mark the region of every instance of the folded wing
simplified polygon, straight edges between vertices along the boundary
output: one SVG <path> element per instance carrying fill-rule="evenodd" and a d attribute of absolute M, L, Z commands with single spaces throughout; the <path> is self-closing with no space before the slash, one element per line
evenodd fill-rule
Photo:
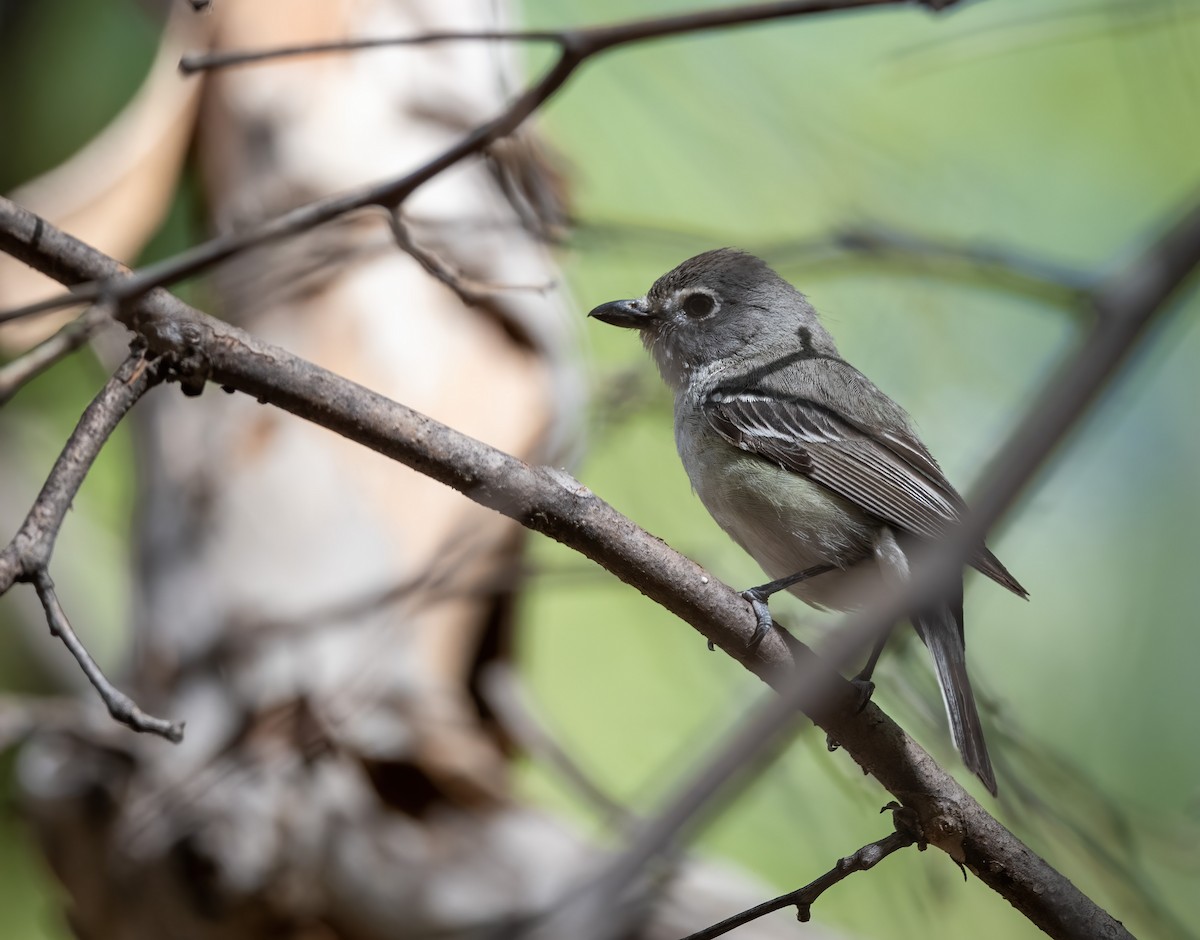
<path fill-rule="evenodd" d="M 809 478 L 891 525 L 898 531 L 932 539 L 940 538 L 965 512 L 965 504 L 945 478 L 937 464 L 918 440 L 894 432 L 874 436 L 823 405 L 799 397 L 789 398 L 752 391 L 727 392 L 717 390 L 704 402 L 704 412 L 712 428 L 731 444 Z M 987 548 L 981 547 L 971 564 L 983 573 L 1021 597 L 1027 593 Z"/>

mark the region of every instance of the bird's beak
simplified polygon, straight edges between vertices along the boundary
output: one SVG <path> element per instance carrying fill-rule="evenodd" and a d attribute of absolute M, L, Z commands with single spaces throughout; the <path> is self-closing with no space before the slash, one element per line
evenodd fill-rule
<path fill-rule="evenodd" d="M 610 325 L 627 328 L 643 329 L 649 325 L 653 319 L 647 308 L 646 302 L 644 298 L 632 300 L 621 300 L 609 302 L 596 307 L 587 315 Z"/>

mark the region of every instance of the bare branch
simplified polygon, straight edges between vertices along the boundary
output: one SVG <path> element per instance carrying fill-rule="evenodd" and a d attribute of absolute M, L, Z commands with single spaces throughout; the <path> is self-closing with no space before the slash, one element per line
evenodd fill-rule
<path fill-rule="evenodd" d="M 111 322 L 111 312 L 105 304 L 96 304 L 41 343 L 0 367 L 0 407 L 5 404 L 28 382 L 83 345 L 106 323 Z"/>
<path fill-rule="evenodd" d="M 775 634 L 755 652 L 746 648 L 751 626 L 743 605 L 732 592 L 637 528 L 567 475 L 521 462 L 185 306 L 156 287 L 201 271 L 249 247 L 300 232 L 357 208 L 376 204 L 394 212 L 418 186 L 515 129 L 563 85 L 582 62 L 611 48 L 647 39 L 773 18 L 894 3 L 898 0 L 844 0 L 840 2 L 764 4 L 563 33 L 559 61 L 500 116 L 480 126 L 435 159 L 406 175 L 293 210 L 252 231 L 213 241 L 125 278 L 112 261 L 0 200 L 0 245 L 43 269 L 93 281 L 76 294 L 42 303 L 41 308 L 108 296 L 123 301 L 118 317 L 175 366 L 195 394 L 211 379 L 332 429 L 460 490 L 471 498 L 580 550 L 679 615 L 782 693 L 754 711 L 740 730 L 638 835 L 631 846 L 589 889 L 593 904 L 617 900 L 650 860 L 670 853 L 716 795 L 727 795 L 797 724 L 797 707 L 809 715 L 916 814 L 931 842 L 965 865 L 1049 934 L 1060 937 L 1127 936 L 1122 927 L 999 825 L 874 705 L 858 714 L 854 695 L 834 671 L 923 599 L 941 592 L 974 546 L 1080 418 L 1200 259 L 1200 205 L 1131 263 L 1093 290 L 1078 286 L 1096 320 L 1090 335 L 1042 392 L 977 489 L 976 513 L 945 540 L 914 560 L 912 582 L 846 623 L 819 659 L 800 644 Z M 75 636 L 53 590 L 47 565 L 64 512 L 95 456 L 67 459 L 78 428 L 16 538 L 0 555 L 0 594 L 18 580 L 34 583 L 54 634 L 61 636 L 119 721 L 169 737 L 182 729 L 146 715 L 104 678 Z M 413 245 L 396 217 L 397 242 L 446 284 L 457 279 L 442 261 Z M 882 840 L 851 856 L 864 869 L 902 846 Z M 804 890 L 836 883 L 838 868 Z M 899 250 L 930 255 L 929 246 L 908 244 Z M 850 243 L 851 250 L 871 253 L 878 245 Z M 598 928 L 597 937 L 620 929 L 611 921 Z M 952 3 L 926 0 L 931 9 Z"/>
<path fill-rule="evenodd" d="M 561 779 L 608 823 L 627 828 L 634 822 L 633 814 L 601 788 L 562 747 L 554 737 L 537 719 L 518 676 L 510 666 L 494 662 L 482 675 L 482 690 L 486 700 L 521 747 L 534 756 L 544 761 Z"/>
<path fill-rule="evenodd" d="M 878 224 L 847 224 L 813 237 L 746 243 L 746 249 L 780 267 L 793 265 L 811 269 L 859 270 L 863 265 L 890 266 L 898 275 L 936 276 L 947 281 L 960 282 L 1074 307 L 1086 303 L 1097 282 L 1094 273 L 1044 259 L 1014 247 L 982 241 L 961 241 L 931 237 Z M 710 231 L 611 219 L 583 219 L 576 227 L 576 238 L 585 245 L 627 243 L 632 238 L 680 249 L 680 253 L 697 253 L 723 241 L 725 236 Z"/>
<path fill-rule="evenodd" d="M 73 293 L 67 293 L 50 297 L 19 307 L 0 312 L 0 324 L 30 317 L 43 313 L 100 301 L 105 295 L 99 285 L 86 285 L 80 289 L 86 296 L 80 296 Z"/>
<path fill-rule="evenodd" d="M 61 640 L 75 659 L 114 719 L 135 731 L 157 734 L 177 744 L 183 737 L 183 725 L 151 716 L 142 711 L 131 698 L 120 691 L 108 680 L 75 633 L 55 592 L 52 580 L 43 568 L 33 576 L 34 584 L 45 613 L 52 634 Z"/>
<path fill-rule="evenodd" d="M 64 642 L 102 698 L 114 718 L 135 730 L 158 734 L 174 742 L 182 739 L 182 726 L 147 715 L 106 679 L 74 632 L 58 600 L 48 571 L 54 545 L 66 514 L 100 450 L 134 403 L 162 378 L 158 367 L 139 352 L 129 356 L 85 411 L 61 453 L 19 531 L 0 554 L 0 595 L 6 592 L 18 581 L 34 584 L 52 633 Z"/>
<path fill-rule="evenodd" d="M 191 359 L 201 375 L 297 414 L 404 463 L 525 524 L 579 550 L 681 617 L 782 693 L 752 713 L 734 743 L 711 760 L 705 776 L 680 794 L 615 866 L 603 890 L 619 891 L 645 861 L 661 853 L 730 776 L 747 770 L 766 742 L 777 741 L 795 721 L 798 702 L 864 768 L 917 814 L 927 839 L 967 867 L 1053 937 L 1127 936 L 1122 927 L 998 823 L 873 703 L 858 713 L 855 689 L 827 668 L 848 660 L 849 653 L 959 572 L 963 558 L 1084 409 L 1200 259 L 1200 203 L 1096 294 L 1097 324 L 1089 339 L 1051 381 L 988 475 L 975 515 L 930 553 L 915 559 L 913 581 L 881 607 L 858 615 L 834 635 L 823 663 L 801 644 L 772 633 L 753 654 L 747 648 L 754 620 L 738 595 L 626 519 L 565 473 L 528 465 L 191 308 L 160 290 L 120 314 L 157 352 Z M 117 264 L 9 202 L 0 199 L 0 246 L 40 268 L 72 269 L 74 277 L 104 277 Z"/>
<path fill-rule="evenodd" d="M 572 49 L 587 50 L 584 57 L 618 46 L 659 38 L 751 24 L 772 20 L 910 2 L 906 0 L 801 0 L 789 2 L 752 4 L 575 29 L 537 30 L 436 31 L 397 37 L 377 37 L 234 52 L 202 53 L 181 57 L 180 70 L 187 74 L 307 55 L 337 53 L 453 42 L 501 42 L 553 44 L 564 50 Z M 916 4 L 937 11 L 949 8 L 959 0 L 916 0 Z"/>
<path fill-rule="evenodd" d="M 431 251 L 422 247 L 415 242 L 400 212 L 397 208 L 387 213 L 388 223 L 398 248 L 414 259 L 432 277 L 452 290 L 466 306 L 477 306 L 501 293 L 522 291 L 544 293 L 552 289 L 553 284 L 530 285 L 500 285 L 490 284 L 469 278 Z"/>
<path fill-rule="evenodd" d="M 689 935 L 682 940 L 713 940 L 764 916 L 791 906 L 797 907 L 797 920 L 808 923 L 811 916 L 811 907 L 824 892 L 847 878 L 850 874 L 869 870 L 891 854 L 917 843 L 917 837 L 909 831 L 897 830 L 882 839 L 869 843 L 848 856 L 839 859 L 832 869 L 803 887 L 758 905 L 702 930 Z M 883 810 L 898 808 L 897 804 L 891 804 Z"/>
<path fill-rule="evenodd" d="M 1086 302 L 1096 286 L 1096 275 L 993 244 L 939 240 L 882 226 L 871 225 L 845 227 L 825 237 L 799 241 L 784 241 L 762 246 L 761 253 L 782 263 L 796 262 L 816 265 L 872 259 L 902 265 L 904 271 L 919 274 L 935 271 L 944 278 L 978 282 L 1016 293 L 1071 304 Z"/>
<path fill-rule="evenodd" d="M 523 43 L 549 43 L 561 46 L 563 42 L 563 31 L 510 31 L 482 30 L 457 32 L 437 31 L 407 36 L 369 38 L 305 44 L 259 50 L 200 53 L 182 56 L 179 65 L 180 71 L 185 75 L 309 55 L 337 53 L 465 41 L 497 41 Z"/>
<path fill-rule="evenodd" d="M 12 541 L 0 554 L 0 593 L 7 591 L 15 581 L 33 582 L 38 572 L 46 568 L 65 515 L 101 448 L 130 408 L 159 378 L 157 371 L 142 354 L 132 354 L 120 367 L 85 411 L 56 462 L 24 522 Z"/>
<path fill-rule="evenodd" d="M 468 157 L 482 152 L 493 142 L 512 133 L 556 93 L 583 63 L 613 49 L 644 41 L 766 21 L 905 4 L 911 0 L 788 0 L 781 2 L 737 6 L 565 31 L 558 37 L 561 53 L 557 61 L 496 117 L 479 125 L 446 150 L 403 176 L 366 185 L 298 207 L 245 231 L 217 237 L 162 261 L 116 279 L 77 285 L 71 295 L 40 302 L 39 311 L 104 297 L 124 302 L 139 298 L 151 290 L 200 273 L 248 249 L 304 232 L 358 209 L 376 205 L 391 210 L 398 208 L 416 189 Z M 947 9 L 959 0 L 925 0 L 920 5 L 932 10 Z M 0 323 L 22 312 L 0 313 Z"/>

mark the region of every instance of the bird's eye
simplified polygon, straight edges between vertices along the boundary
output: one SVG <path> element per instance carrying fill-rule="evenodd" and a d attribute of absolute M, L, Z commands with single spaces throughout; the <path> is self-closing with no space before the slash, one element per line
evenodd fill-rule
<path fill-rule="evenodd" d="M 682 303 L 683 310 L 691 318 L 703 318 L 712 312 L 715 306 L 715 301 L 711 295 L 698 291 L 687 296 Z"/>

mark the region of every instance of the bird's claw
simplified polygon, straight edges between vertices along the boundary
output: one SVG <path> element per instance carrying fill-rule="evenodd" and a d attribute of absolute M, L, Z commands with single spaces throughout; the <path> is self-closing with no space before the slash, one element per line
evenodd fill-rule
<path fill-rule="evenodd" d="M 861 713 L 866 706 L 871 700 L 875 687 L 874 682 L 868 678 L 861 676 L 856 676 L 850 680 L 851 685 L 855 688 L 858 694 L 858 700 L 855 710 L 855 714 Z"/>
<path fill-rule="evenodd" d="M 742 592 L 741 596 L 749 602 L 756 617 L 756 625 L 754 633 L 747 645 L 748 650 L 755 651 L 773 627 L 773 619 L 770 613 L 767 601 L 756 589 L 752 588 Z"/>

